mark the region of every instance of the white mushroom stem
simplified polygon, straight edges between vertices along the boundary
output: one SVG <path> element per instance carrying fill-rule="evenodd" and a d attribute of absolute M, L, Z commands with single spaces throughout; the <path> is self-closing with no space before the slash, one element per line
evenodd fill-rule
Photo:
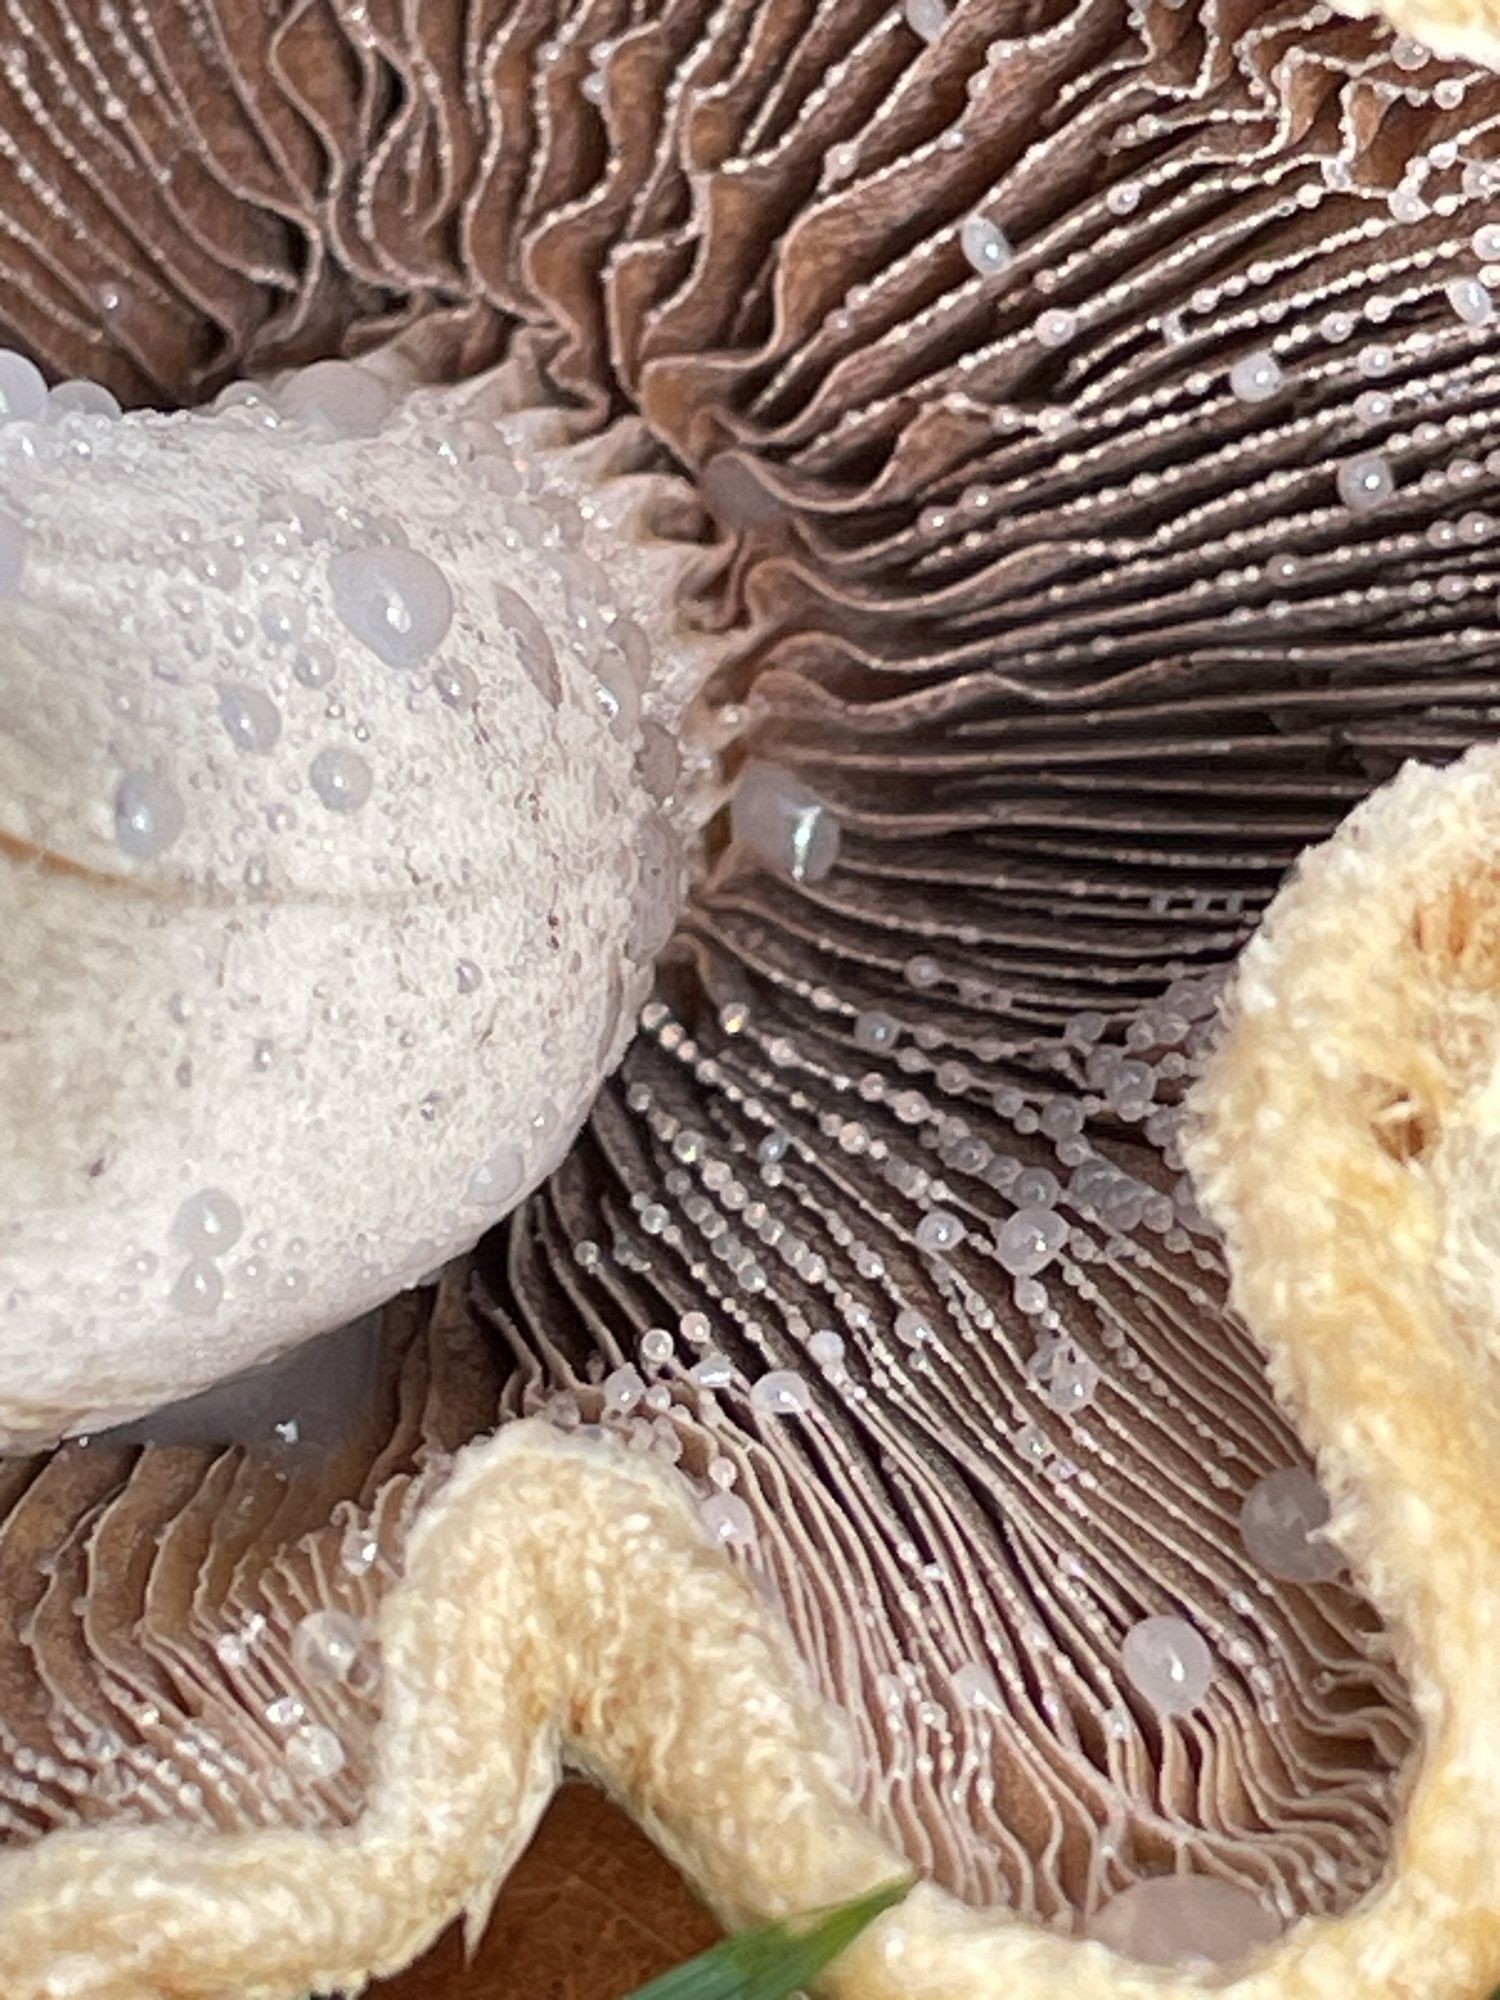
<path fill-rule="evenodd" d="M 679 598 L 704 551 L 654 533 L 662 501 L 684 504 L 682 483 L 648 471 L 638 425 L 571 445 L 554 410 L 516 410 L 512 374 L 397 395 L 371 371 L 325 362 L 268 390 L 238 386 L 214 415 L 124 416 L 60 405 L 0 426 L 0 880 L 0 1146 L 7 1164 L 0 1232 L 0 1448 L 25 1449 L 187 1395 L 375 1306 L 470 1245 L 558 1162 L 624 1043 L 681 900 L 683 843 L 708 805 L 677 761 L 684 713 L 717 651 L 683 622 Z"/>

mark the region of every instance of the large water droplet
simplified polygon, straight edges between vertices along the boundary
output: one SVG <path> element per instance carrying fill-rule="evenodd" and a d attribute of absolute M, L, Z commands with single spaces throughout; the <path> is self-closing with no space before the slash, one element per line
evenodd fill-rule
<path fill-rule="evenodd" d="M 976 273 L 982 276 L 992 276 L 1004 271 L 1013 260 L 1012 246 L 1004 230 L 989 218 L 982 215 L 970 215 L 961 226 L 960 241 L 965 258 Z"/>
<path fill-rule="evenodd" d="M 214 1312 L 222 1299 L 224 1287 L 222 1276 L 216 1266 L 209 1262 L 193 1260 L 184 1267 L 171 1291 L 171 1303 L 182 1313 L 194 1316 L 205 1316 Z"/>
<path fill-rule="evenodd" d="M 1056 1209 L 1031 1206 L 1018 1208 L 997 1233 L 996 1246 L 998 1260 L 1009 1273 L 1018 1277 L 1034 1276 L 1050 1264 L 1067 1241 L 1069 1225 Z"/>
<path fill-rule="evenodd" d="M 359 809 L 369 797 L 374 782 L 367 762 L 356 753 L 338 748 L 327 748 L 317 753 L 309 768 L 309 778 L 314 792 L 328 809 L 337 812 L 351 812 Z"/>
<path fill-rule="evenodd" d="M 411 548 L 385 546 L 344 551 L 334 555 L 329 564 L 329 581 L 336 613 L 348 630 L 389 665 L 402 670 L 416 668 L 441 644 L 450 627 L 453 605 L 451 589 L 441 569 L 430 558 Z"/>
<path fill-rule="evenodd" d="M 26 357 L 13 350 L 0 348 L 0 422 L 37 419 L 44 414 L 47 402 L 47 385 L 41 371 Z"/>
<path fill-rule="evenodd" d="M 356 1620 L 341 1611 L 324 1609 L 311 1612 L 299 1620 L 293 1631 L 291 1643 L 292 1663 L 299 1675 L 310 1684 L 347 1682 L 361 1659 L 365 1643 L 363 1630 Z"/>
<path fill-rule="evenodd" d="M 1329 1502 L 1312 1471 L 1301 1467 L 1286 1467 L 1266 1475 L 1250 1490 L 1240 1512 L 1240 1530 L 1247 1552 L 1268 1574 L 1290 1581 L 1308 1583 L 1328 1580 L 1342 1573 L 1344 1565 L 1338 1550 L 1325 1541 L 1309 1539 L 1329 1519 Z"/>
<path fill-rule="evenodd" d="M 702 1501 L 699 1510 L 700 1519 L 711 1540 L 725 1547 L 752 1547 L 757 1539 L 754 1517 L 748 1505 L 737 1495 L 720 1489 Z"/>
<path fill-rule="evenodd" d="M 1205 1877 L 1165 1876 L 1137 1882 L 1115 1897 L 1089 1920 L 1089 1936 L 1115 1951 L 1147 1965 L 1178 1968 L 1230 1963 L 1279 1938 L 1282 1927 L 1277 1915 L 1263 1902 L 1243 1887 Z"/>
<path fill-rule="evenodd" d="M 466 1200 L 472 1204 L 498 1208 L 513 1199 L 522 1186 L 525 1174 L 524 1156 L 514 1145 L 500 1144 L 473 1170 L 466 1192 Z"/>
<path fill-rule="evenodd" d="M 115 839 L 122 851 L 140 859 L 151 859 L 166 851 L 179 838 L 185 823 L 185 810 L 180 794 L 170 781 L 156 772 L 139 770 L 124 773 L 117 786 L 114 803 Z"/>
<path fill-rule="evenodd" d="M 1283 371 L 1273 354 L 1263 349 L 1242 356 L 1232 366 L 1229 375 L 1230 392 L 1238 401 L 1253 405 L 1267 400 L 1277 394 L 1284 384 Z"/>
<path fill-rule="evenodd" d="M 758 1378 L 750 1387 L 750 1402 L 758 1414 L 783 1417 L 806 1415 L 813 1407 L 812 1395 L 806 1380 L 793 1370 L 773 1370 Z"/>
<path fill-rule="evenodd" d="M 1214 1659 L 1202 1635 L 1184 1619 L 1174 1616 L 1151 1616 L 1139 1621 L 1125 1633 L 1121 1656 L 1123 1671 L 1140 1694 L 1162 1714 L 1185 1713 L 1200 1704 L 1214 1677 Z"/>
<path fill-rule="evenodd" d="M 841 842 L 839 823 L 825 803 L 786 770 L 774 764 L 753 762 L 742 773 L 732 803 L 731 824 L 734 838 L 749 847 L 767 865 L 796 880 L 817 882 L 827 875 L 837 860 Z"/>
<path fill-rule="evenodd" d="M 239 1240 L 243 1230 L 243 1215 L 238 1203 L 225 1190 L 209 1187 L 188 1198 L 179 1209 L 172 1225 L 172 1236 L 195 1256 L 211 1260 L 219 1257 Z"/>
<path fill-rule="evenodd" d="M 1380 454 L 1363 454 L 1342 461 L 1337 472 L 1337 486 L 1340 497 L 1351 511 L 1359 513 L 1373 510 L 1391 497 L 1395 490 L 1395 479 L 1388 461 Z"/>
<path fill-rule="evenodd" d="M 555 707 L 561 702 L 562 686 L 557 660 L 545 628 L 532 607 L 512 589 L 497 583 L 493 588 L 494 605 L 501 621 L 511 634 L 520 664 L 533 684 L 550 706 Z"/>
<path fill-rule="evenodd" d="M 119 401 L 104 385 L 87 379 L 69 379 L 56 384 L 49 392 L 49 405 L 53 412 L 63 415 L 79 414 L 118 420 L 122 413 Z"/>
<path fill-rule="evenodd" d="M 277 404 L 283 416 L 299 421 L 319 420 L 347 435 L 366 436 L 377 433 L 392 409 L 393 398 L 383 382 L 367 369 L 345 361 L 331 359 L 313 363 L 292 375 L 277 392 Z"/>
<path fill-rule="evenodd" d="M 280 736 L 282 724 L 280 712 L 275 703 L 259 688 L 238 684 L 230 684 L 220 687 L 219 710 L 225 728 L 236 748 L 246 752 L 265 753 L 271 750 Z"/>

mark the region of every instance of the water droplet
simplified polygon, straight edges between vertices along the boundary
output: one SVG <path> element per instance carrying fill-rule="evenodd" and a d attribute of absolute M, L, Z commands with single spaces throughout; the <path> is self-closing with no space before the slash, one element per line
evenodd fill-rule
<path fill-rule="evenodd" d="M 728 1358 L 721 1354 L 711 1352 L 706 1354 L 690 1369 L 690 1378 L 696 1386 L 712 1390 L 728 1387 L 733 1383 L 733 1367 Z"/>
<path fill-rule="evenodd" d="M 1342 461 L 1337 472 L 1337 484 L 1339 495 L 1349 509 L 1356 513 L 1371 511 L 1389 499 L 1395 491 L 1395 480 L 1388 461 L 1380 454 L 1362 454 Z"/>
<path fill-rule="evenodd" d="M 961 226 L 960 241 L 964 256 L 975 272 L 982 276 L 992 276 L 1003 272 L 1013 261 L 1013 249 L 1005 231 L 992 220 L 982 215 L 970 215 Z"/>
<path fill-rule="evenodd" d="M 300 421 L 320 420 L 335 430 L 350 436 L 369 436 L 378 432 L 392 409 L 392 395 L 380 379 L 362 366 L 335 359 L 321 360 L 297 371 L 277 390 L 277 405 L 284 418 Z"/>
<path fill-rule="evenodd" d="M 1460 319 L 1473 326 L 1487 325 L 1493 315 L 1493 303 L 1489 289 L 1478 279 L 1471 276 L 1461 276 L 1450 281 L 1446 287 L 1446 294 L 1449 304 Z"/>
<path fill-rule="evenodd" d="M 880 1010 L 868 1010 L 857 1014 L 854 1025 L 854 1040 L 860 1048 L 873 1053 L 885 1052 L 894 1046 L 899 1037 L 900 1026 L 894 1017 Z"/>
<path fill-rule="evenodd" d="M 241 684 L 225 684 L 219 689 L 219 709 L 222 722 L 235 747 L 243 752 L 266 753 L 273 748 L 281 733 L 282 721 L 280 712 L 276 705 L 261 689 Z"/>
<path fill-rule="evenodd" d="M 1060 1414 L 1069 1415 L 1080 1413 L 1094 1401 L 1101 1373 L 1090 1356 L 1070 1343 L 1064 1343 L 1051 1359 L 1046 1392 L 1049 1405 Z"/>
<path fill-rule="evenodd" d="M 294 1729 L 287 1739 L 285 1747 L 287 1761 L 302 1777 L 315 1781 L 333 1778 L 345 1767 L 346 1755 L 342 1741 L 332 1729 L 320 1723 L 306 1723 Z"/>
<path fill-rule="evenodd" d="M 390 666 L 403 670 L 418 667 L 443 641 L 451 624 L 453 601 L 450 587 L 439 565 L 418 551 L 403 547 L 384 546 L 344 551 L 333 556 L 329 565 L 329 582 L 336 614 L 349 631 Z"/>
<path fill-rule="evenodd" d="M 172 1305 L 182 1313 L 197 1316 L 209 1315 L 216 1310 L 223 1296 L 223 1279 L 215 1264 L 194 1260 L 184 1267 L 172 1289 L 170 1296 Z"/>
<path fill-rule="evenodd" d="M 493 586 L 492 595 L 497 614 L 512 636 L 519 662 L 534 686 L 551 707 L 559 706 L 562 694 L 562 684 L 556 657 L 544 626 L 531 606 L 512 589 L 498 584 Z"/>
<path fill-rule="evenodd" d="M 1033 1277 L 1049 1265 L 1068 1241 L 1068 1224 L 1056 1209 L 1023 1205 L 997 1231 L 996 1246 L 998 1260 L 1012 1276 Z"/>
<path fill-rule="evenodd" d="M 122 413 L 118 399 L 103 385 L 87 379 L 70 379 L 58 383 L 49 392 L 49 404 L 54 412 L 64 415 L 86 415 L 118 420 Z"/>
<path fill-rule="evenodd" d="M 922 41 L 931 43 L 941 35 L 950 18 L 950 9 L 945 0 L 904 0 L 903 12 L 907 25 Z"/>
<path fill-rule="evenodd" d="M 798 881 L 817 881 L 826 876 L 836 861 L 840 845 L 840 826 L 826 805 L 815 794 L 779 766 L 752 762 L 742 773 L 733 801 L 731 817 L 732 833 L 770 867 Z"/>
<path fill-rule="evenodd" d="M 708 1496 L 701 1504 L 699 1510 L 700 1519 L 709 1536 L 714 1542 L 727 1547 L 751 1547 L 757 1540 L 754 1517 L 747 1503 L 736 1494 L 720 1490 Z"/>
<path fill-rule="evenodd" d="M 1073 339 L 1077 330 L 1076 316 L 1070 311 L 1060 308 L 1048 308 L 1038 316 L 1034 329 L 1037 340 L 1041 345 L 1050 349 L 1060 348 Z"/>
<path fill-rule="evenodd" d="M 1473 252 L 1481 263 L 1500 263 L 1500 223 L 1481 224 L 1475 231 L 1471 240 Z"/>
<path fill-rule="evenodd" d="M 336 675 L 336 659 L 331 649 L 325 642 L 316 639 L 308 641 L 298 649 L 293 662 L 293 674 L 302 685 L 319 690 L 328 685 Z"/>
<path fill-rule="evenodd" d="M 188 1198 L 179 1209 L 172 1225 L 172 1237 L 197 1257 L 212 1260 L 220 1256 L 238 1241 L 243 1231 L 243 1215 L 238 1203 L 225 1190 L 209 1187 Z"/>
<path fill-rule="evenodd" d="M 359 1663 L 365 1647 L 363 1628 L 349 1615 L 338 1610 L 326 1609 L 311 1612 L 297 1622 L 291 1637 L 291 1661 L 299 1676 L 311 1684 L 347 1682 Z"/>
<path fill-rule="evenodd" d="M 303 635 L 306 622 L 304 609 L 297 600 L 278 595 L 266 597 L 261 607 L 259 621 L 263 634 L 272 645 L 281 646 L 293 643 Z"/>
<path fill-rule="evenodd" d="M 1250 1490 L 1240 1512 L 1240 1531 L 1248 1554 L 1266 1573 L 1285 1580 L 1306 1583 L 1328 1580 L 1340 1574 L 1345 1566 L 1338 1550 L 1326 1541 L 1310 1539 L 1329 1519 L 1329 1502 L 1312 1471 L 1301 1467 L 1286 1467 L 1267 1474 Z"/>
<path fill-rule="evenodd" d="M 457 962 L 455 970 L 457 989 L 462 994 L 470 993 L 476 990 L 482 982 L 482 973 L 480 967 L 471 960 L 462 959 Z"/>
<path fill-rule="evenodd" d="M 617 1416 L 627 1415 L 639 1405 L 645 1394 L 646 1384 L 638 1369 L 632 1364 L 626 1363 L 617 1368 L 605 1377 L 602 1387 L 605 1410 Z"/>
<path fill-rule="evenodd" d="M 813 1406 L 811 1393 L 804 1377 L 791 1370 L 773 1370 L 758 1378 L 750 1387 L 750 1400 L 753 1408 L 761 1415 L 782 1417 L 808 1414 Z"/>
<path fill-rule="evenodd" d="M 924 1215 L 915 1232 L 915 1243 L 923 1251 L 944 1253 L 957 1248 L 963 1241 L 967 1232 L 963 1221 L 951 1211 L 941 1208 L 935 1208 Z"/>
<path fill-rule="evenodd" d="M 1174 1875 L 1138 1881 L 1113 1898 L 1088 1921 L 1089 1936 L 1119 1953 L 1147 1965 L 1185 1969 L 1229 1963 L 1279 1938 L 1282 1926 L 1272 1909 L 1249 1891 L 1231 1883 L 1205 1877 Z"/>
<path fill-rule="evenodd" d="M 1262 349 L 1240 357 L 1233 365 L 1229 374 L 1229 384 L 1232 395 L 1239 401 L 1248 404 L 1257 404 L 1275 396 L 1284 384 L 1284 375 L 1279 363 L 1269 351 Z"/>
<path fill-rule="evenodd" d="M 325 748 L 314 757 L 309 769 L 309 777 L 314 792 L 329 811 L 352 812 L 363 806 L 371 792 L 373 780 L 369 765 L 357 753 L 338 748 Z"/>
<path fill-rule="evenodd" d="M 41 372 L 34 363 L 16 351 L 0 348 L 0 423 L 17 420 L 36 420 L 44 414 L 47 401 L 47 385 Z"/>
<path fill-rule="evenodd" d="M 441 701 L 448 707 L 458 712 L 467 712 L 474 708 L 479 692 L 479 680 L 473 669 L 463 662 L 440 663 L 432 672 L 432 683 Z"/>
<path fill-rule="evenodd" d="M 1137 1622 L 1125 1633 L 1121 1655 L 1122 1669 L 1137 1691 L 1162 1714 L 1182 1714 L 1194 1708 L 1204 1699 L 1215 1673 L 1213 1657 L 1203 1636 L 1187 1621 L 1177 1616 L 1151 1616 Z"/>
<path fill-rule="evenodd" d="M 992 1672 L 980 1662 L 968 1661 L 960 1664 L 951 1675 L 951 1685 L 958 1700 L 966 1706 L 1001 1711 L 1004 1705 L 998 1685 Z"/>
<path fill-rule="evenodd" d="M 519 1149 L 509 1144 L 500 1144 L 474 1170 L 468 1183 L 465 1199 L 472 1204 L 497 1208 L 511 1201 L 519 1191 L 525 1178 L 525 1161 Z"/>
<path fill-rule="evenodd" d="M 117 785 L 114 802 L 115 841 L 122 851 L 140 859 L 152 859 L 169 849 L 181 834 L 185 823 L 185 810 L 180 794 L 169 780 L 155 772 L 140 770 L 126 772 Z"/>

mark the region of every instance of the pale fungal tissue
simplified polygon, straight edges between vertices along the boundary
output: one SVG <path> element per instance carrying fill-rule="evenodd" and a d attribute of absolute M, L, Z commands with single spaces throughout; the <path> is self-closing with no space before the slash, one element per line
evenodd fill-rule
<path fill-rule="evenodd" d="M 1500 622 L 1500 87 L 1492 0 L 1394 0 L 1387 12 L 1272 0 L 872 0 L 284 7 L 0 1 L 0 1993 L 8 2000 L 283 2000 L 398 1975 L 459 1918 L 474 1942 L 566 1771 L 585 1774 L 636 1817 L 726 1925 L 806 1910 L 911 1873 L 919 1885 L 827 1975 L 833 2000 L 1486 2000 L 1500 1980 L 1500 1516 L 1492 1470 L 1500 1419 Z"/>
<path fill-rule="evenodd" d="M 600 445 L 569 447 L 554 414 L 506 410 L 503 378 L 397 394 L 369 369 L 320 363 L 271 389 L 237 385 L 204 414 L 126 415 L 26 381 L 19 355 L 0 364 L 14 420 L 0 427 L 7 589 L 0 652 L 0 916 L 8 941 L 0 983 L 8 1197 L 0 1228 L 0 1432 L 13 1448 L 132 1417 L 371 1309 L 460 1253 L 559 1162 L 623 1045 L 678 907 L 687 821 L 677 799 L 679 721 L 712 653 L 673 619 L 674 587 L 698 551 L 648 540 L 650 477 L 598 476 Z"/>

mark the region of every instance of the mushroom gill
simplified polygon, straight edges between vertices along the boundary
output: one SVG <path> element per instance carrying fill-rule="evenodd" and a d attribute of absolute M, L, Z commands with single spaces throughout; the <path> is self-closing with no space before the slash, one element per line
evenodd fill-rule
<path fill-rule="evenodd" d="M 70 1567 L 15 1657 L 3 1719 L 14 1842 L 0 1869 L 0 1985 L 9 1996 L 349 1987 L 414 1953 L 458 1908 L 477 1923 L 567 1757 L 619 1791 L 731 1919 L 832 1898 L 915 1861 L 928 1884 L 840 1975 L 861 1996 L 1197 1991 L 1193 1960 L 1246 1961 L 1244 1994 L 1477 1994 L 1500 1960 L 1477 1869 L 1495 1849 L 1494 1808 L 1455 1771 L 1496 1706 L 1447 1596 L 1488 1601 L 1488 1523 L 1442 1519 L 1460 1554 L 1410 1591 L 1424 1461 L 1336 1455 L 1346 1398 L 1381 1432 L 1381 1373 L 1279 1409 L 1180 1157 L 1183 1095 L 1203 1062 L 1218 982 L 1294 860 L 1412 752 L 1443 758 L 1493 729 L 1499 405 L 1488 365 L 1500 77 L 1320 5 L 908 4 L 478 8 L 364 6 L 5 11 L 0 316 L 54 372 L 95 375 L 128 400 L 197 401 L 231 375 L 391 339 L 455 376 L 508 356 L 595 429 L 625 411 L 720 520 L 727 551 L 699 616 L 723 656 L 704 718 L 737 788 L 626 1057 L 565 1163 L 482 1250 L 409 1353 L 476 1357 L 452 1392 L 433 1357 L 434 1411 L 297 1503 L 267 1503 L 286 1467 L 208 1449 L 68 1447 L 11 1475 Z M 99 1790 L 75 1707 L 135 1755 L 129 1826 Z M 345 1575 L 347 1523 L 392 1507 L 381 1604 Z M 379 1694 L 325 1693 L 350 1634 L 325 1614 L 368 1621 Z M 1249 1278 L 1240 1292 L 1286 1390 L 1300 1333 Z M 1359 1589 L 1322 1535 L 1306 1445 L 1326 1455 Z M 1258 1172 L 1253 1103 L 1218 1128 Z M 299 1775 L 271 1708 L 332 1764 Z M 213 1773 L 251 1742 L 262 1760 L 222 1796 Z M 417 1433 L 469 1449 L 418 1467 Z M 225 1693 L 223 1647 L 255 1668 Z"/>

